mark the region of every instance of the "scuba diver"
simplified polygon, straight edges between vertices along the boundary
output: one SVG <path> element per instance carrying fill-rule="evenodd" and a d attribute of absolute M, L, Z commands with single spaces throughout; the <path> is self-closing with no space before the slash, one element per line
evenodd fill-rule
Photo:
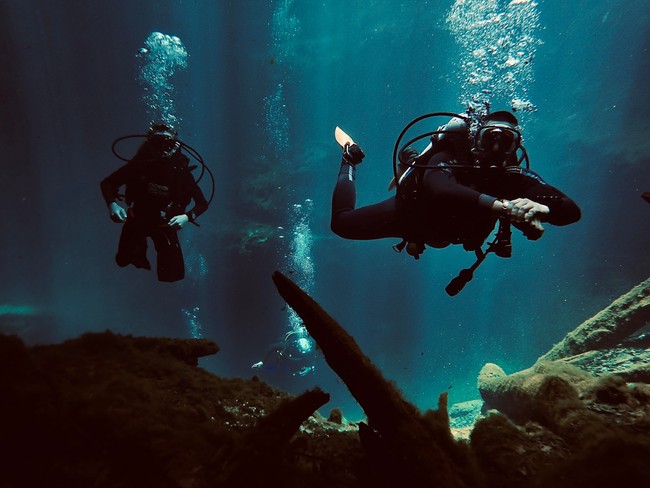
<path fill-rule="evenodd" d="M 399 252 L 406 247 L 408 253 L 418 259 L 426 245 L 440 249 L 456 243 L 476 253 L 477 261 L 471 268 L 463 270 L 445 289 L 449 295 L 456 295 L 472 277 L 473 271 L 491 251 L 501 257 L 511 256 L 510 225 L 518 229 L 531 240 L 539 239 L 544 231 L 543 222 L 562 227 L 580 220 L 580 209 L 572 200 L 528 168 L 528 158 L 522 143 L 517 118 L 507 110 L 480 115 L 469 110 L 466 114 L 440 113 L 429 114 L 415 119 L 405 127 L 397 140 L 393 154 L 394 177 L 388 189 L 396 189 L 396 194 L 382 202 L 355 209 L 356 198 L 355 179 L 357 166 L 366 157 L 360 147 L 338 127 L 335 135 L 343 150 L 341 165 L 332 199 L 331 230 L 345 239 L 365 240 L 394 237 L 403 240 L 393 248 Z M 448 123 L 431 132 L 421 135 L 398 148 L 402 138 L 408 129 L 425 117 L 452 116 Z M 495 241 L 489 244 L 485 253 L 481 248 L 498 221 L 499 227 Z M 414 142 L 430 136 L 430 143 L 421 153 L 411 147 Z M 519 166 L 525 158 L 526 168 Z"/>
<path fill-rule="evenodd" d="M 257 362 L 250 367 L 254 369 L 273 372 L 287 372 L 294 376 L 305 376 L 315 370 L 313 354 L 314 346 L 314 341 L 308 335 L 307 331 L 303 328 L 287 333 L 282 341 L 272 344 L 266 353 L 263 361 Z"/>
<path fill-rule="evenodd" d="M 101 182 L 101 192 L 108 207 L 110 219 L 123 225 L 115 260 L 118 266 L 123 267 L 131 264 L 138 268 L 152 270 L 147 255 L 147 237 L 152 239 L 157 255 L 157 275 L 160 282 L 174 282 L 185 278 L 184 260 L 177 233 L 187 222 L 195 223 L 195 219 L 207 209 L 209 203 L 192 175 L 192 170 L 196 168 L 189 165 L 189 158 L 180 151 L 184 147 L 200 162 L 204 164 L 198 153 L 178 139 L 178 133 L 167 124 L 152 124 L 146 136 L 136 135 L 120 137 L 113 144 L 114 155 L 128 162 Z M 135 155 L 130 161 L 121 157 L 115 151 L 115 144 L 121 140 L 132 137 L 146 137 Z M 126 188 L 124 197 L 118 193 L 123 184 Z M 193 199 L 194 206 L 190 211 L 185 210 Z M 119 200 L 125 200 L 126 208 L 119 204 Z"/>

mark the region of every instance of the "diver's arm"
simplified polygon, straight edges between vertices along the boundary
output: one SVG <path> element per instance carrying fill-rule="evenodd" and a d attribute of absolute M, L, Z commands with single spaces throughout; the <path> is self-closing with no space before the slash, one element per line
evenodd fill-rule
<path fill-rule="evenodd" d="M 100 186 L 102 194 L 107 206 L 109 206 L 113 203 L 119 201 L 119 188 L 126 184 L 127 178 L 130 171 L 129 165 L 124 165 L 107 177 L 101 181 Z"/>
<path fill-rule="evenodd" d="M 168 224 L 170 227 L 181 228 L 188 222 L 194 222 L 196 218 L 202 214 L 207 210 L 208 204 L 202 191 L 194 179 L 190 172 L 183 176 L 186 178 L 185 185 L 191 189 L 191 198 L 194 202 L 194 207 L 185 213 L 174 216 L 169 220 Z"/>
<path fill-rule="evenodd" d="M 206 211 L 208 207 L 208 203 L 201 189 L 192 178 L 192 199 L 194 202 L 194 206 L 191 211 L 186 214 L 191 222 L 195 220 L 195 219 Z"/>
<path fill-rule="evenodd" d="M 568 225 L 577 222 L 581 217 L 581 211 L 577 204 L 563 193 L 551 185 L 546 183 L 542 181 L 537 181 L 527 189 L 522 197 L 526 198 L 536 203 L 548 207 L 548 212 L 539 215 L 540 220 L 558 226 Z"/>
<path fill-rule="evenodd" d="M 545 220 L 550 211 L 549 207 L 526 198 L 517 198 L 510 201 L 505 199 L 497 200 L 492 204 L 492 212 L 497 215 L 508 218 L 512 223 L 527 223 L 536 220 L 538 221 Z"/>
<path fill-rule="evenodd" d="M 581 216 L 581 210 L 575 202 L 565 195 L 558 191 L 558 195 L 536 196 L 539 200 L 548 206 L 550 210 L 545 219 L 545 221 L 557 226 L 562 226 L 574 223 L 580 220 Z"/>
<path fill-rule="evenodd" d="M 125 165 L 103 180 L 100 184 L 102 195 L 109 210 L 109 216 L 115 223 L 122 223 L 126 221 L 127 215 L 126 210 L 116 202 L 119 200 L 119 188 L 126 182 L 126 178 L 129 171 Z"/>

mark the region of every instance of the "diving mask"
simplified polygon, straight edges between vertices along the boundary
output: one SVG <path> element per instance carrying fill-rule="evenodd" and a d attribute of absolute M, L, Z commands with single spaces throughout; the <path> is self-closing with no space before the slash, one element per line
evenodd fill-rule
<path fill-rule="evenodd" d="M 154 150 L 162 155 L 167 157 L 174 153 L 178 147 L 179 144 L 174 134 L 166 131 L 161 132 L 153 132 L 148 135 L 148 140 Z"/>
<path fill-rule="evenodd" d="M 476 139 L 476 149 L 483 153 L 489 153 L 509 155 L 515 153 L 520 146 L 521 138 L 520 133 L 516 130 L 505 125 L 488 125 L 483 127 L 478 131 Z"/>

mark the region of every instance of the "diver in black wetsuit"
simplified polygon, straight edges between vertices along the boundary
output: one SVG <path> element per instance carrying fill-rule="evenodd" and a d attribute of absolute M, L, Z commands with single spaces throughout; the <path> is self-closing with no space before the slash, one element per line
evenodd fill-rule
<path fill-rule="evenodd" d="M 517 128 L 518 122 L 514 115 L 505 110 L 486 115 L 470 135 L 470 117 L 461 114 L 453 118 L 432 137 L 432 143 L 420 154 L 409 148 L 402 149 L 401 153 L 396 195 L 379 203 L 356 209 L 355 175 L 357 166 L 365 155 L 356 143 L 346 144 L 337 183 L 333 193 L 331 225 L 332 231 L 343 238 L 361 240 L 395 237 L 403 239 L 402 247 L 417 258 L 427 245 L 439 248 L 454 244 L 462 244 L 466 250 L 475 251 L 480 248 L 499 220 L 512 224 L 533 241 L 542 235 L 544 222 L 560 226 L 574 223 L 580 219 L 580 209 L 572 200 L 528 169 L 519 167 L 517 152 L 521 143 L 521 135 Z"/>
<path fill-rule="evenodd" d="M 131 264 L 138 268 L 152 269 L 147 257 L 147 237 L 152 238 L 157 254 L 157 274 L 159 281 L 174 282 L 184 278 L 184 261 L 177 233 L 188 221 L 192 222 L 207 209 L 207 201 L 192 175 L 189 160 L 181 151 L 176 131 L 164 124 L 153 124 L 147 134 L 147 138 L 132 159 L 101 182 L 102 195 L 109 209 L 110 217 L 114 222 L 123 223 L 116 260 L 117 266 L 124 267 Z M 126 186 L 125 198 L 127 210 L 116 202 L 121 199 L 118 192 L 122 185 Z M 185 212 L 192 199 L 195 205 L 191 211 Z"/>

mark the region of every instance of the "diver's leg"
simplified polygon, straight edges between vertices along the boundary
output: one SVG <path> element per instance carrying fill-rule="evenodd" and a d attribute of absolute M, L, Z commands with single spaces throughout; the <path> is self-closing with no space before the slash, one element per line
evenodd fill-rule
<path fill-rule="evenodd" d="M 150 270 L 151 266 L 146 256 L 147 248 L 147 238 L 145 230 L 136 222 L 127 220 L 123 225 L 122 231 L 119 240 L 118 251 L 115 257 L 116 262 L 119 267 L 124 267 L 132 263 L 135 267 Z"/>
<path fill-rule="evenodd" d="M 151 235 L 157 254 L 157 270 L 158 280 L 164 282 L 174 282 L 184 279 L 184 261 L 182 252 L 176 231 L 171 229 L 159 229 Z"/>
<path fill-rule="evenodd" d="M 359 240 L 365 240 L 392 237 L 400 237 L 402 233 L 400 222 L 397 216 L 395 197 L 390 198 L 379 203 L 355 209 L 356 199 L 356 190 L 355 185 L 356 167 L 348 162 L 344 156 L 342 161 L 336 185 L 333 193 L 332 202 L 331 228 L 333 232 L 343 238 Z"/>

